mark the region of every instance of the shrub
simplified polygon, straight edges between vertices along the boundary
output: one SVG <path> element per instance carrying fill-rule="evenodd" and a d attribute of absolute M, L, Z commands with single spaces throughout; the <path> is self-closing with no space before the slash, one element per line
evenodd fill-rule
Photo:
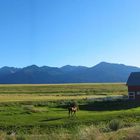
<path fill-rule="evenodd" d="M 116 131 L 121 128 L 123 127 L 123 122 L 121 120 L 115 119 L 113 120 L 111 120 L 108 125 L 110 129 L 110 130 L 115 131 Z"/>
<path fill-rule="evenodd" d="M 73 101 L 69 103 L 70 106 L 74 106 L 78 107 L 78 105 L 77 101 Z"/>

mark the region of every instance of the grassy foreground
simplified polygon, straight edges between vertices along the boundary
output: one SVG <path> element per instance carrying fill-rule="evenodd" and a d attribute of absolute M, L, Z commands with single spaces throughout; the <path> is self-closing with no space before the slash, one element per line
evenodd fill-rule
<path fill-rule="evenodd" d="M 140 103 L 133 102 L 120 100 L 106 101 L 102 100 L 96 101 L 95 97 L 96 98 L 104 99 L 104 97 L 109 97 L 122 96 L 127 95 L 127 88 L 125 84 L 68 84 L 64 85 L 0 85 L 0 135 L 6 139 L 8 138 L 19 139 L 35 139 L 35 137 L 38 139 L 57 139 L 74 139 L 74 135 L 76 139 L 82 139 L 82 132 L 83 134 L 83 140 L 84 140 L 84 135 L 92 135 L 89 132 L 98 132 L 102 139 L 109 138 L 111 139 L 112 135 L 117 135 L 122 132 L 116 132 L 112 130 L 109 126 L 110 121 L 115 119 L 122 123 L 120 131 L 124 132 L 125 130 L 128 131 L 135 129 L 135 126 L 139 126 L 140 120 Z M 77 116 L 69 117 L 67 107 L 69 103 L 74 101 L 78 102 L 79 110 L 76 115 Z M 84 132 L 89 131 L 88 134 L 85 134 Z"/>

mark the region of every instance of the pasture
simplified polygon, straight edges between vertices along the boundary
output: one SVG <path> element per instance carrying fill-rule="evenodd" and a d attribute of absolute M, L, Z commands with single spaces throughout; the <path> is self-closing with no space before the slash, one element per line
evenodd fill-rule
<path fill-rule="evenodd" d="M 48 135 L 56 132 L 56 134 L 61 131 L 65 132 L 66 131 L 68 135 L 73 134 L 77 131 L 80 126 L 90 127 L 92 125 L 97 127 L 106 132 L 110 131 L 108 125 L 110 121 L 115 119 L 119 120 L 123 122 L 123 127 L 126 128 L 139 125 L 140 121 L 140 103 L 124 100 L 115 100 L 111 101 L 101 100 L 107 97 L 112 98 L 110 97 L 127 96 L 127 88 L 125 84 L 117 83 L 119 84 L 77 84 L 43 85 L 0 85 L 0 130 L 7 135 L 11 135 L 12 134 L 29 136 L 32 135 Z M 73 101 L 78 103 L 80 109 L 75 116 L 69 117 L 67 108 L 70 102 L 74 102 Z"/>

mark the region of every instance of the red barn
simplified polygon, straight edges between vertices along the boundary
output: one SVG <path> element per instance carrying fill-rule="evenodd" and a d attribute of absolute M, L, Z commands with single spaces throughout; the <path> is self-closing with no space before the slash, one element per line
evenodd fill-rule
<path fill-rule="evenodd" d="M 129 77 L 127 82 L 128 90 L 128 95 L 129 99 L 134 100 L 139 100 L 140 102 L 140 72 L 132 72 Z"/>

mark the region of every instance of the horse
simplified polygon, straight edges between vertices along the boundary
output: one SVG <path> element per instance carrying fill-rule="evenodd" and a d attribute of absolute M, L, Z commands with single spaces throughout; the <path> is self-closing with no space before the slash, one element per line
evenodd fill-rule
<path fill-rule="evenodd" d="M 76 116 L 76 112 L 78 111 L 78 106 L 70 106 L 72 107 L 68 107 L 69 117 L 72 116 Z"/>

